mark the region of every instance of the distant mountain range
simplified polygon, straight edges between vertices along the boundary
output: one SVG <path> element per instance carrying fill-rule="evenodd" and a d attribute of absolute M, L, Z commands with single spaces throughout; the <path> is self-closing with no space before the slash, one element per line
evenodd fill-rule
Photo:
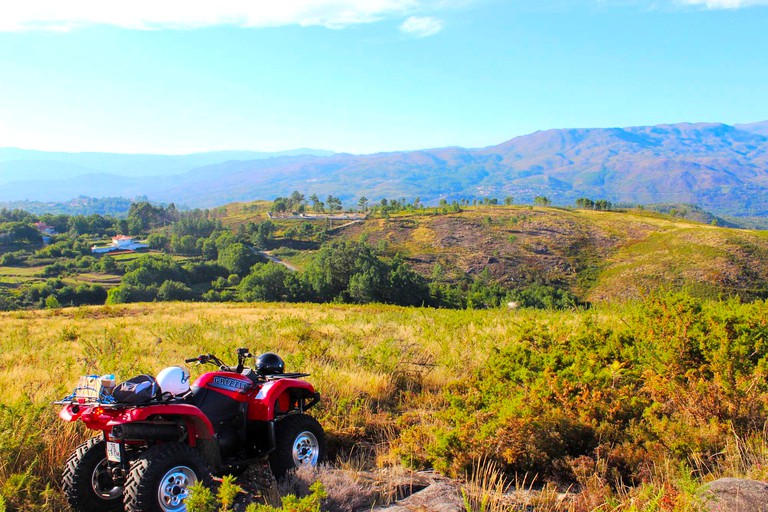
<path fill-rule="evenodd" d="M 373 202 L 382 198 L 419 197 L 424 204 L 451 199 L 513 196 L 515 202 L 528 202 L 538 195 L 546 195 L 554 204 L 571 205 L 579 196 L 609 200 L 615 203 L 692 203 L 719 214 L 768 216 L 768 121 L 734 126 L 716 123 L 689 123 L 626 128 L 549 130 L 518 137 L 498 145 L 480 149 L 448 148 L 366 155 L 336 154 L 312 150 L 300 150 L 279 154 L 227 152 L 177 156 L 49 153 L 0 148 L 0 200 L 62 200 L 81 195 L 96 197 L 132 197 L 145 195 L 152 200 L 205 208 L 239 200 L 270 199 L 297 190 L 322 197 L 330 193 L 350 204 L 363 195 Z"/>

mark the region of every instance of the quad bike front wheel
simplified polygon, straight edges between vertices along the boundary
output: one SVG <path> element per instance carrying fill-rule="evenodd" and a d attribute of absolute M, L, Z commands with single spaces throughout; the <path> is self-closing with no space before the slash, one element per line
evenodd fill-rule
<path fill-rule="evenodd" d="M 89 440 L 77 447 L 67 460 L 62 475 L 62 487 L 67 500 L 74 511 L 79 512 L 117 512 L 123 510 L 123 487 L 114 482 L 108 464 L 106 456 L 106 445 L 102 438 L 98 437 Z"/>
<path fill-rule="evenodd" d="M 198 482 L 211 486 L 210 471 L 198 453 L 191 447 L 178 443 L 157 444 L 143 452 L 131 465 L 131 469 L 126 480 L 124 495 L 125 512 L 179 512 L 186 511 L 186 499 L 189 495 L 191 486 Z"/>
<path fill-rule="evenodd" d="M 286 415 L 275 423 L 276 443 L 276 448 L 270 455 L 270 464 L 273 472 L 277 478 L 284 476 L 288 471 L 305 466 L 315 466 L 326 459 L 326 445 L 324 432 L 322 427 L 313 417 L 300 413 Z"/>

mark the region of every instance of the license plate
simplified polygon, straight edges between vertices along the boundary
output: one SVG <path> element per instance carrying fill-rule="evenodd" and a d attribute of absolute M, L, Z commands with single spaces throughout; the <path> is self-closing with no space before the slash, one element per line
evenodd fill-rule
<path fill-rule="evenodd" d="M 107 442 L 107 457 L 108 461 L 113 462 L 121 462 L 120 448 L 120 444 L 115 442 Z"/>

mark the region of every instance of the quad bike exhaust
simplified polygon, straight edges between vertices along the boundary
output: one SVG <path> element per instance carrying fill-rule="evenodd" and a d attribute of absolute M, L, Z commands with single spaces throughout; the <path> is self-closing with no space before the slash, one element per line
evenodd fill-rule
<path fill-rule="evenodd" d="M 113 426 L 111 433 L 112 437 L 119 441 L 157 440 L 162 441 L 180 441 L 186 434 L 186 429 L 183 425 L 175 424 L 145 423 L 126 423 Z"/>

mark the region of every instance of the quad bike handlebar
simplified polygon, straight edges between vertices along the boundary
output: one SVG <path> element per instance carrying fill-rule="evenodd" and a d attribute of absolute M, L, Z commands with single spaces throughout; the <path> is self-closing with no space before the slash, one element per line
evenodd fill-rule
<path fill-rule="evenodd" d="M 248 348 L 238 348 L 237 353 L 238 361 L 236 366 L 230 366 L 221 361 L 218 357 L 212 354 L 202 354 L 196 357 L 184 359 L 186 363 L 211 364 L 218 366 L 220 370 L 241 373 L 245 367 L 245 361 L 248 359 L 253 357 Z"/>

